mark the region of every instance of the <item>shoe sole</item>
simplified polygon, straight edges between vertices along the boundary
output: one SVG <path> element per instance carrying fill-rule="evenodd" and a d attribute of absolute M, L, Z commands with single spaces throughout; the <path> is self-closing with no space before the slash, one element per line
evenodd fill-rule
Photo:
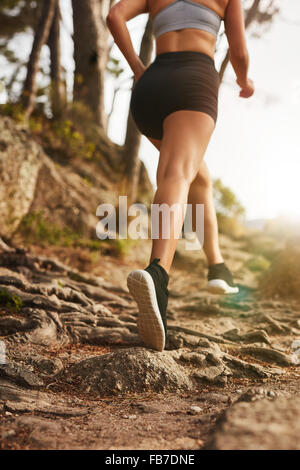
<path fill-rule="evenodd" d="M 240 291 L 238 287 L 232 287 L 227 284 L 225 280 L 219 279 L 213 279 L 215 280 L 208 281 L 207 288 L 207 289 L 210 293 L 217 294 L 236 294 Z"/>
<path fill-rule="evenodd" d="M 138 305 L 139 312 L 138 316 L 137 325 L 139 333 L 145 345 L 156 350 L 161 351 L 165 348 L 165 332 L 157 300 L 154 282 L 150 274 L 144 270 L 134 270 L 127 276 L 127 285 L 130 293 Z"/>

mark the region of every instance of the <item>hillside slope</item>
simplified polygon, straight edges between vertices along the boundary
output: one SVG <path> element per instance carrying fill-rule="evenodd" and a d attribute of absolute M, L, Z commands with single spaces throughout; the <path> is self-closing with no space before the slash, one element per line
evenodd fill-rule
<path fill-rule="evenodd" d="M 0 236 L 8 238 L 16 232 L 23 218 L 29 214 L 37 214 L 41 213 L 44 219 L 60 227 L 67 227 L 81 235 L 95 238 L 95 230 L 97 222 L 96 213 L 97 206 L 102 203 L 110 203 L 117 207 L 120 190 L 120 182 L 122 175 L 122 168 L 118 171 L 105 167 L 105 153 L 110 152 L 115 161 L 119 150 L 117 145 L 112 143 L 99 141 L 99 147 L 103 153 L 102 160 L 100 155 L 99 160 L 76 157 L 64 161 L 62 155 L 58 159 L 53 147 L 48 147 L 49 157 L 41 146 L 26 129 L 9 118 L 0 116 L 0 215 L 1 221 Z M 140 192 L 144 197 L 144 202 L 151 200 L 153 190 L 145 169 L 142 163 L 140 179 Z"/>

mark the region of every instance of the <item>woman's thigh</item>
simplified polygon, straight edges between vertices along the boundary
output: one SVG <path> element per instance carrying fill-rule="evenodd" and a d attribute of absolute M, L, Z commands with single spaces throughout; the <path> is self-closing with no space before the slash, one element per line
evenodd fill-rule
<path fill-rule="evenodd" d="M 191 181 L 194 179 L 201 166 L 205 152 L 214 129 L 215 125 L 214 119 L 209 115 L 203 112 L 186 110 L 179 110 L 170 114 L 164 119 L 163 126 L 164 132 L 161 141 L 154 139 L 153 145 L 159 145 L 160 153 L 157 174 L 157 181 L 162 180 L 169 174 L 180 176 Z"/>

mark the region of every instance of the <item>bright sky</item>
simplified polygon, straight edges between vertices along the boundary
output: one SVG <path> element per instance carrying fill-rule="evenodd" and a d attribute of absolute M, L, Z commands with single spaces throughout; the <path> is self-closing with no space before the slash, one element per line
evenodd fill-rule
<path fill-rule="evenodd" d="M 206 154 L 205 159 L 214 178 L 218 177 L 235 192 L 246 209 L 248 219 L 274 217 L 284 214 L 288 214 L 300 216 L 300 147 L 299 143 L 300 117 L 300 43 L 300 0 L 280 0 L 281 12 L 267 32 L 260 39 L 248 37 L 248 47 L 250 55 L 250 77 L 255 81 L 256 93 L 249 101 L 238 97 L 239 89 L 235 83 L 234 75 L 231 65 L 226 73 L 225 82 L 220 89 L 219 114 L 217 125 Z M 115 110 L 111 118 L 108 135 L 116 142 L 122 144 L 124 140 L 126 119 L 129 101 L 129 91 L 119 91 L 115 104 Z M 154 184 L 159 153 L 147 138 L 143 137 L 139 155 L 144 162 Z M 128 22 L 134 48 L 138 52 L 147 15 L 142 15 Z M 110 109 L 110 100 L 112 80 L 107 79 L 107 108 Z M 112 54 L 117 58 L 123 58 L 117 46 L 113 46 Z M 122 61 L 128 78 L 132 73 L 126 63 Z M 216 56 L 217 69 L 221 58 Z"/>
<path fill-rule="evenodd" d="M 250 77 L 254 80 L 256 87 L 256 94 L 248 100 L 239 98 L 233 71 L 230 65 L 227 71 L 224 82 L 220 89 L 218 122 L 205 157 L 213 178 L 218 177 L 235 192 L 246 209 L 248 219 L 275 217 L 284 214 L 300 216 L 300 144 L 299 140 L 300 118 L 300 0 L 280 0 L 281 12 L 269 29 L 261 38 L 248 37 L 248 47 L 250 55 Z M 113 57 L 120 59 L 124 72 L 121 77 L 122 85 L 116 99 L 108 130 L 109 137 L 117 143 L 123 144 L 129 103 L 132 72 L 117 46 L 113 44 L 112 53 Z M 70 36 L 72 32 L 72 22 L 70 0 L 63 0 L 61 3 L 63 16 L 62 37 L 62 63 L 68 71 L 68 89 L 72 90 L 72 83 L 74 63 L 72 58 L 73 46 Z M 143 136 L 139 155 L 147 167 L 152 182 L 154 183 L 159 151 Z M 138 54 L 147 15 L 141 15 L 127 23 L 135 50 Z M 30 51 L 31 43 L 26 35 L 20 33 L 14 42 L 14 47 L 25 60 Z M 108 113 L 110 110 L 115 80 L 107 74 L 105 104 Z M 43 50 L 44 64 L 48 62 L 48 50 L 45 46 Z M 219 67 L 222 51 L 216 54 L 216 66 Z M 4 93 L 0 92 L 0 103 L 5 101 Z M 0 56 L 0 66 L 5 65 Z M 154 49 L 152 60 L 156 57 Z"/>

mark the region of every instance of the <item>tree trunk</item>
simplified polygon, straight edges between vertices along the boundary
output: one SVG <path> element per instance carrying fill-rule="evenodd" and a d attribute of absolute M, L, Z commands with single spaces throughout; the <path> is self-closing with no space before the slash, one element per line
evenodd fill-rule
<path fill-rule="evenodd" d="M 73 12 L 74 34 L 74 54 L 75 66 L 74 89 L 74 101 L 78 101 L 82 102 L 92 110 L 95 116 L 96 123 L 105 130 L 107 119 L 104 108 L 104 79 L 108 56 L 108 42 L 109 32 L 105 20 L 110 8 L 110 0 L 72 0 Z"/>
<path fill-rule="evenodd" d="M 34 103 L 37 91 L 36 77 L 38 72 L 39 60 L 42 47 L 47 41 L 54 16 L 58 0 L 44 0 L 40 19 L 36 30 L 32 48 L 27 68 L 27 74 L 23 88 L 21 100 L 26 118 L 29 118 L 34 108 Z"/>
<path fill-rule="evenodd" d="M 261 0 L 254 0 L 252 5 L 251 6 L 247 11 L 245 17 L 245 27 L 246 29 L 252 24 L 255 19 L 258 12 L 259 6 L 261 2 Z M 221 65 L 219 75 L 220 79 L 220 83 L 222 82 L 224 75 L 226 69 L 230 61 L 229 50 L 230 49 L 228 49 L 224 58 Z"/>
<path fill-rule="evenodd" d="M 126 163 L 125 177 L 128 196 L 130 203 L 134 202 L 136 198 L 138 186 L 140 170 L 140 160 L 138 154 L 141 138 L 141 134 L 136 125 L 133 119 L 130 109 L 129 110 L 126 134 L 123 152 L 123 158 Z M 139 57 L 146 67 L 150 63 L 153 47 L 152 24 L 151 18 L 149 17 L 143 36 L 141 44 Z M 135 82 L 133 84 L 134 87 Z"/>
<path fill-rule="evenodd" d="M 53 20 L 49 36 L 48 43 L 50 51 L 50 57 L 51 63 L 50 67 L 51 89 L 51 101 L 52 113 L 54 118 L 59 118 L 64 108 L 66 102 L 66 98 L 65 87 L 62 80 L 61 71 L 61 58 L 60 35 L 60 10 L 59 3 L 57 3 Z"/>

